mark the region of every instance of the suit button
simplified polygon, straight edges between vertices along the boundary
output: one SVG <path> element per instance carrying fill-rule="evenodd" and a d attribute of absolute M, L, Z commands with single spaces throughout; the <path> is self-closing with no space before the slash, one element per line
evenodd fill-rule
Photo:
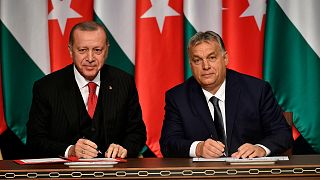
<path fill-rule="evenodd" d="M 97 130 L 95 128 L 91 128 L 91 131 L 94 132 Z"/>

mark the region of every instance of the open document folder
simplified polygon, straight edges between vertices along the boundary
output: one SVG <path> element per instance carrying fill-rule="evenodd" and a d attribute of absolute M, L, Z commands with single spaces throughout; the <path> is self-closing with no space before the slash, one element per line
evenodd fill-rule
<path fill-rule="evenodd" d="M 271 157 L 267 157 L 251 158 L 247 158 L 241 159 L 230 157 L 211 158 L 193 158 L 193 162 L 226 162 L 231 164 L 232 165 L 238 165 L 257 164 L 273 164 L 277 161 L 280 161 L 289 160 L 288 156 L 273 156 Z"/>

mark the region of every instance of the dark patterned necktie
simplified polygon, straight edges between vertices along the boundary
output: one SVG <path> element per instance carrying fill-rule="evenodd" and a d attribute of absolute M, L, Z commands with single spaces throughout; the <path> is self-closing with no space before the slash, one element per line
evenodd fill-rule
<path fill-rule="evenodd" d="M 227 141 L 224 128 L 222 116 L 221 111 L 218 104 L 219 100 L 219 99 L 213 96 L 213 97 L 210 98 L 210 102 L 213 104 L 214 108 L 214 125 L 217 133 L 218 139 L 221 142 L 225 145 L 225 152 L 228 157 L 227 148 Z"/>

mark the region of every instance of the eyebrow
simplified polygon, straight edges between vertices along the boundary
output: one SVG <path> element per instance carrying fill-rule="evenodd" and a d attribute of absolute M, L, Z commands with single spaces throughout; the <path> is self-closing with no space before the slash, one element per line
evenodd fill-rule
<path fill-rule="evenodd" d="M 216 55 L 218 54 L 214 51 L 210 53 L 205 57 L 207 57 L 212 55 Z M 197 57 L 198 58 L 202 58 L 198 55 L 193 55 L 193 58 Z"/>

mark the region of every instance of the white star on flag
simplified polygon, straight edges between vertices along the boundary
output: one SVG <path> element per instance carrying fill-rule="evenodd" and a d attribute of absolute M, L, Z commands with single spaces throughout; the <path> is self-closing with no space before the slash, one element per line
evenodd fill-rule
<path fill-rule="evenodd" d="M 65 28 L 67 21 L 68 18 L 78 18 L 83 17 L 71 8 L 70 5 L 71 4 L 71 0 L 52 0 L 53 8 L 53 10 L 49 13 L 48 18 L 48 20 L 52 20 L 57 19 L 61 30 L 62 34 L 64 34 Z"/>
<path fill-rule="evenodd" d="M 177 16 L 181 15 L 168 5 L 168 1 L 170 0 L 151 0 L 152 7 L 141 16 L 141 18 L 150 18 L 155 17 L 160 31 L 161 34 L 162 32 L 164 23 L 166 16 Z"/>
<path fill-rule="evenodd" d="M 249 7 L 239 16 L 242 17 L 254 16 L 256 23 L 260 31 L 261 31 L 262 22 L 264 14 L 266 14 L 266 0 L 248 0 L 249 4 Z"/>

